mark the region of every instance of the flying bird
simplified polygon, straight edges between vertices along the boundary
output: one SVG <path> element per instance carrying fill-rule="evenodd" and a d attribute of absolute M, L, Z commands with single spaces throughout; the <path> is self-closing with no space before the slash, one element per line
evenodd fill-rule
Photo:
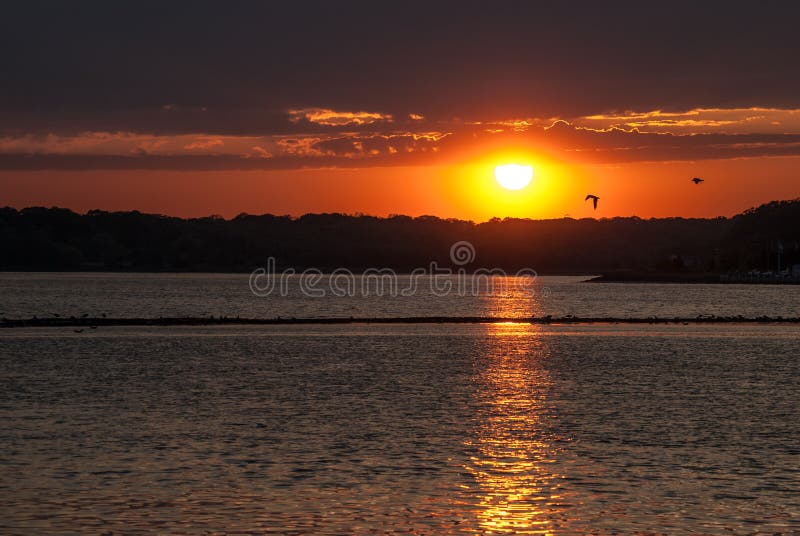
<path fill-rule="evenodd" d="M 592 199 L 593 203 L 594 211 L 595 209 L 596 211 L 599 198 L 598 196 L 590 194 L 589 194 L 585 197 L 585 201 L 591 199 Z"/>
<path fill-rule="evenodd" d="M 696 185 L 698 185 L 703 182 L 705 180 L 698 177 L 695 177 L 690 180 Z"/>

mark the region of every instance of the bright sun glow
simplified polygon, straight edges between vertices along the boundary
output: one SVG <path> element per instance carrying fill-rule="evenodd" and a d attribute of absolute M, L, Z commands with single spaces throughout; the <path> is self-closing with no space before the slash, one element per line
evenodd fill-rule
<path fill-rule="evenodd" d="M 501 186 L 509 190 L 519 190 L 525 187 L 531 182 L 533 175 L 533 169 L 531 166 L 515 164 L 498 165 L 494 170 L 494 174 L 497 181 Z"/>

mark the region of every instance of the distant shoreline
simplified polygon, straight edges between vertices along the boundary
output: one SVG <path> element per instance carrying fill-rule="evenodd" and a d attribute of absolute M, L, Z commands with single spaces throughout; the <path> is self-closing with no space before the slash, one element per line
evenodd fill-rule
<path fill-rule="evenodd" d="M 610 272 L 598 275 L 598 271 L 593 273 L 541 273 L 536 277 L 565 277 L 584 278 L 583 283 L 597 283 L 684 284 L 717 284 L 724 285 L 729 284 L 752 285 L 800 285 L 800 279 L 748 279 L 725 274 L 711 273 L 693 274 L 646 272 Z M 0 271 L 0 277 L 6 274 L 64 274 L 89 276 L 94 275 L 142 275 L 165 276 L 189 276 L 193 275 L 202 276 L 214 275 L 227 276 L 248 276 L 252 271 L 186 271 L 120 270 L 42 270 L 9 269 Z M 398 276 L 408 277 L 415 274 L 400 271 L 395 274 Z M 335 274 L 331 271 L 322 270 L 320 274 L 327 277 Z M 299 277 L 301 271 L 289 277 Z M 429 276 L 436 274 L 425 274 Z"/>
<path fill-rule="evenodd" d="M 712 273 L 692 274 L 665 273 L 629 272 L 613 272 L 590 278 L 585 282 L 594 283 L 655 283 L 700 284 L 720 284 L 725 285 L 730 284 L 753 285 L 800 285 L 800 279 L 788 279 L 766 278 L 759 279 L 733 275 Z"/>
<path fill-rule="evenodd" d="M 58 327 L 81 328 L 80 332 L 113 326 L 197 326 L 220 325 L 307 325 L 376 324 L 496 324 L 509 323 L 547 325 L 570 324 L 772 324 L 800 324 L 800 317 L 770 317 L 764 316 L 754 317 L 701 315 L 693 317 L 579 317 L 570 315 L 559 317 L 549 316 L 539 317 L 388 317 L 340 317 L 306 318 L 285 317 L 265 318 L 213 317 L 105 318 L 47 318 L 13 319 L 3 318 L 0 322 L 0 328 L 47 327 Z"/>
<path fill-rule="evenodd" d="M 629 272 L 610 272 L 589 279 L 585 282 L 598 283 L 671 283 L 694 284 L 720 284 L 722 283 L 720 274 L 687 274 L 665 273 Z"/>
<path fill-rule="evenodd" d="M 404 216 L 378 217 L 338 214 L 307 214 L 299 217 L 243 214 L 228 220 L 219 217 L 179 218 L 134 212 L 110 212 L 95 210 L 82 214 L 55 207 L 0 208 L 0 235 L 3 241 L 0 270 L 108 272 L 247 273 L 272 262 L 277 272 L 310 268 L 323 272 L 392 270 L 396 273 L 472 271 L 476 269 L 547 274 L 605 274 L 603 281 L 716 283 L 730 273 L 741 283 L 780 279 L 779 270 L 800 271 L 800 199 L 771 202 L 729 218 L 652 218 L 622 217 L 595 219 L 493 219 L 483 223 L 430 216 Z M 639 274 L 622 276 L 615 273 Z"/>

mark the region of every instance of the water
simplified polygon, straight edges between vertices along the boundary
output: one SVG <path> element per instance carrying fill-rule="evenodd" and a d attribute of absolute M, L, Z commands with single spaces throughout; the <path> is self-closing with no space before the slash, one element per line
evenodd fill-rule
<path fill-rule="evenodd" d="M 378 287 L 367 285 L 368 293 L 361 292 L 362 280 L 357 278 L 353 295 L 338 296 L 332 295 L 330 278 L 324 278 L 317 287 L 327 292 L 323 300 L 301 293 L 298 278 L 291 278 L 287 296 L 282 296 L 277 292 L 265 297 L 254 296 L 250 291 L 247 274 L 188 274 L 0 273 L 0 317 L 17 318 L 43 317 L 54 313 L 62 316 L 81 315 L 118 317 L 235 316 L 264 318 L 285 317 L 529 316 L 550 314 L 557 316 L 574 315 L 584 317 L 692 317 L 697 315 L 800 316 L 800 286 L 760 285 L 585 283 L 586 277 L 539 277 L 532 287 L 519 289 L 513 283 L 497 284 L 490 293 L 484 285 L 468 283 L 460 286 L 452 277 L 452 288 L 463 290 L 441 297 L 433 294 L 429 278 L 420 279 L 412 296 L 388 296 L 390 287 L 383 287 L 384 295 L 378 295 Z M 401 275 L 395 289 L 410 288 L 410 277 Z"/>
<path fill-rule="evenodd" d="M 793 325 L 607 325 L 541 326 L 502 323 L 479 325 L 387 325 L 107 328 L 75 333 L 70 328 L 0 329 L 0 532 L 14 534 L 120 533 L 371 534 L 792 534 L 800 531 L 800 329 Z M 206 289 L 206 305 L 194 282 L 210 279 L 215 290 L 236 288 L 234 276 L 103 276 L 96 285 L 83 276 L 47 275 L 3 275 L 2 307 L 44 316 L 44 305 L 67 313 L 89 307 L 144 317 L 159 308 L 183 314 L 188 306 L 210 309 L 224 303 L 240 313 L 255 316 L 260 302 L 235 292 L 223 298 Z M 508 315 L 520 307 L 591 307 L 626 315 L 607 302 L 615 300 L 627 311 L 725 309 L 725 314 L 755 314 L 768 306 L 793 315 L 792 288 L 654 285 L 635 298 L 637 286 L 610 286 L 551 279 L 553 305 L 520 295 L 464 297 L 458 306 L 472 316 L 478 307 Z M 430 298 L 383 304 L 384 310 L 405 316 L 399 305 L 429 311 L 448 308 Z M 351 298 L 304 306 L 281 297 L 283 310 L 338 311 Z M 108 282 L 131 291 L 111 300 Z M 35 286 L 47 295 L 29 295 Z M 160 303 L 155 288 L 165 289 Z"/>

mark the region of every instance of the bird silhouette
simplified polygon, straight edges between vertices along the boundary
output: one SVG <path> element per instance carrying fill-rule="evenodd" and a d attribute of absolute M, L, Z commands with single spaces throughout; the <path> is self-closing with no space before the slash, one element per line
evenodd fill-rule
<path fill-rule="evenodd" d="M 696 185 L 698 185 L 703 182 L 705 180 L 698 177 L 695 177 L 690 180 Z"/>
<path fill-rule="evenodd" d="M 599 199 L 599 197 L 595 195 L 589 194 L 585 197 L 585 201 L 591 199 L 592 199 L 593 203 L 594 210 L 596 210 Z"/>

